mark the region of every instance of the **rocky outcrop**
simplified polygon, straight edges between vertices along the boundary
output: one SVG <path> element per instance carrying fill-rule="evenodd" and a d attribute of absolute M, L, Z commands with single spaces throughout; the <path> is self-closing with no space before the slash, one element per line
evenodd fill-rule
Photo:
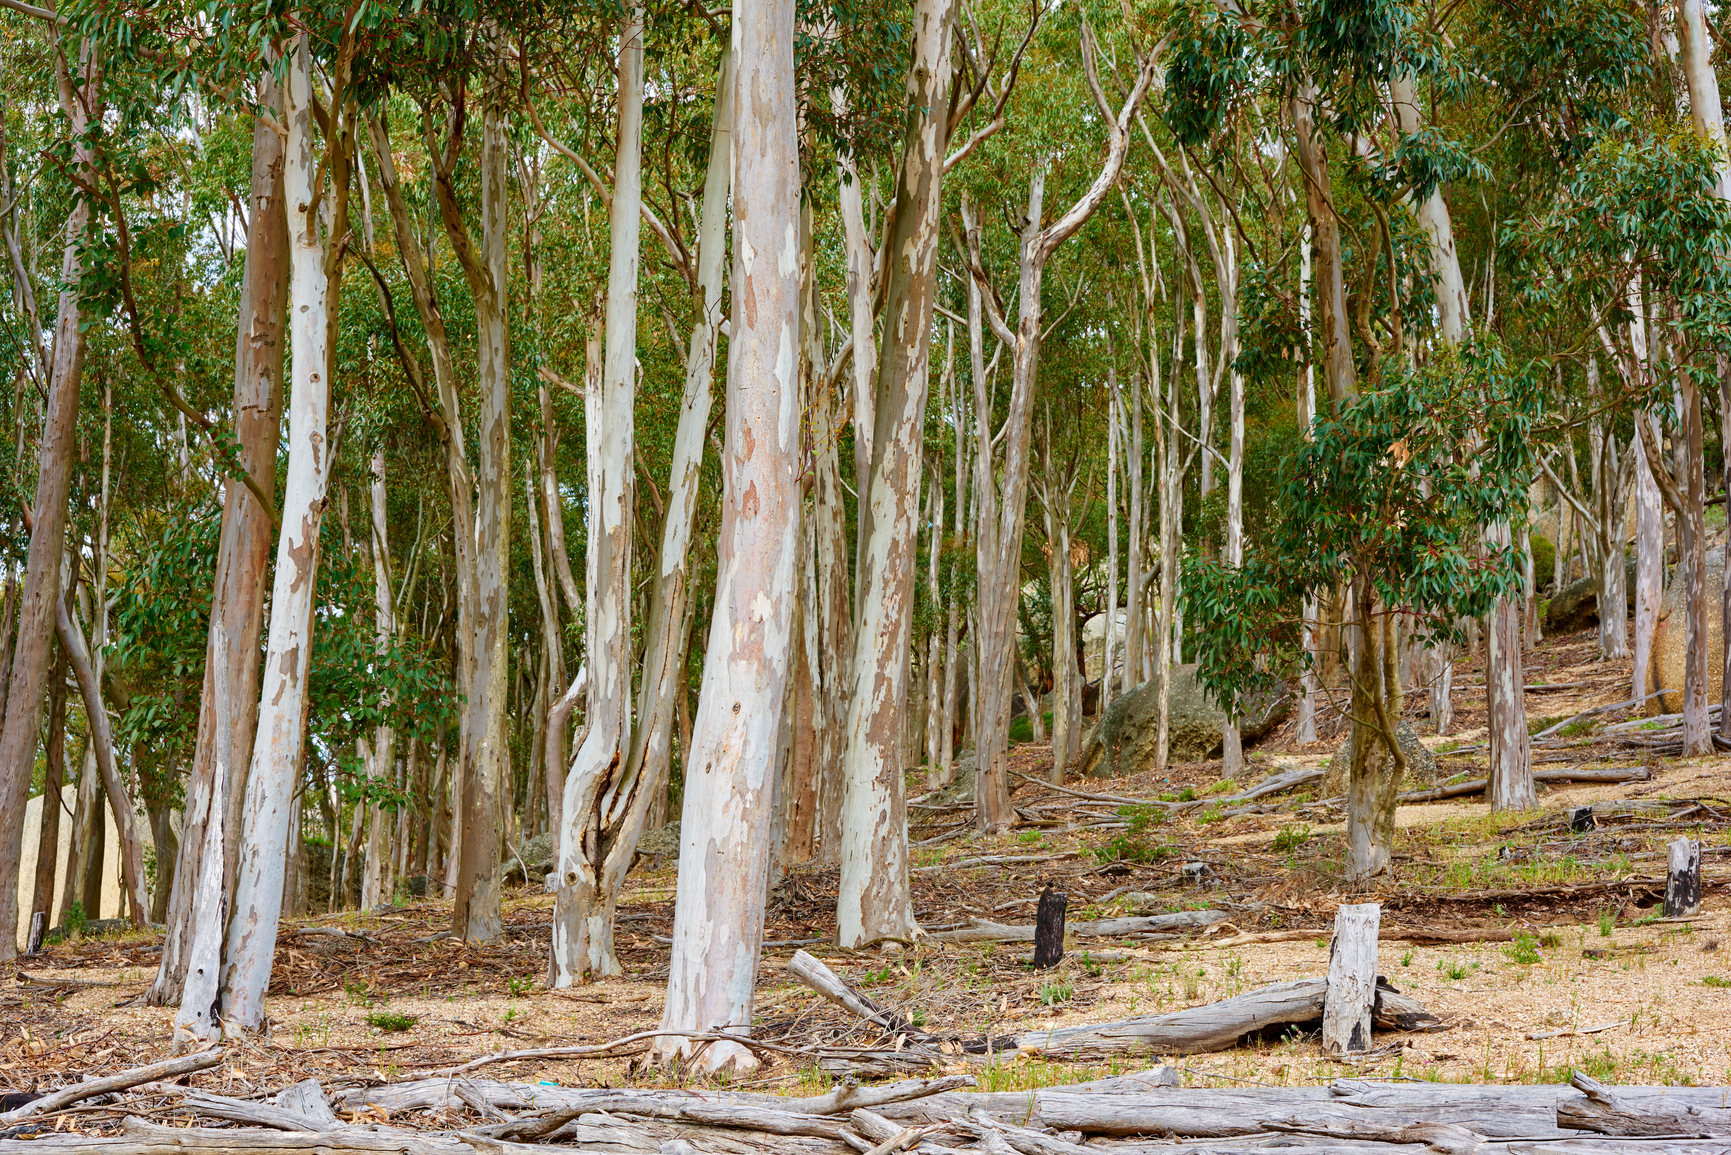
<path fill-rule="evenodd" d="M 1153 767 L 1158 733 L 1159 682 L 1152 679 L 1113 701 L 1083 745 L 1080 766 L 1082 773 L 1114 776 L 1141 772 Z M 1226 715 L 1205 693 L 1196 678 L 1195 664 L 1174 667 L 1169 705 L 1169 761 L 1191 762 L 1209 759 L 1219 753 Z M 1265 736 L 1286 717 L 1291 701 L 1286 685 L 1243 703 L 1245 715 L 1240 732 L 1247 744 Z"/>
<path fill-rule="evenodd" d="M 1576 633 L 1596 625 L 1598 621 L 1596 584 L 1590 576 L 1569 584 L 1549 600 L 1542 624 L 1544 636 L 1550 637 Z"/>
<path fill-rule="evenodd" d="M 1666 691 L 1648 703 L 1647 713 L 1681 713 L 1686 653 L 1686 623 L 1682 605 L 1684 591 L 1681 567 L 1675 570 L 1662 602 L 1660 619 L 1655 632 L 1650 670 L 1653 689 Z M 1721 603 L 1725 565 L 1725 549 L 1720 547 L 1708 551 L 1706 556 L 1707 642 L 1709 684 L 1707 694 L 1709 706 L 1720 702 L 1723 679 L 1724 645 Z"/>

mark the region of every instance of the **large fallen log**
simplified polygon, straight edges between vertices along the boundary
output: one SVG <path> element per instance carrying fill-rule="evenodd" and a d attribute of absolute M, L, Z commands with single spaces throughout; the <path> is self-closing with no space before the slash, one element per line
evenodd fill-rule
<path fill-rule="evenodd" d="M 1017 1036 L 1014 1042 L 1018 1051 L 1075 1058 L 1138 1052 L 1181 1055 L 1229 1049 L 1245 1036 L 1280 1026 L 1309 1024 L 1323 1017 L 1330 983 L 1327 978 L 1311 978 L 1269 985 L 1235 997 L 1172 1013 L 1106 1023 L 1050 1028 Z M 1373 1025 L 1386 1030 L 1429 1030 L 1442 1025 L 1416 1001 L 1379 981 L 1372 1009 Z"/>
<path fill-rule="evenodd" d="M 1533 780 L 1538 783 L 1589 783 L 1612 784 L 1647 781 L 1651 779 L 1651 770 L 1642 766 L 1596 768 L 1578 767 L 1533 770 Z M 1489 778 L 1475 778 L 1427 789 L 1404 792 L 1396 797 L 1399 804 L 1416 804 L 1482 794 L 1489 786 Z"/>

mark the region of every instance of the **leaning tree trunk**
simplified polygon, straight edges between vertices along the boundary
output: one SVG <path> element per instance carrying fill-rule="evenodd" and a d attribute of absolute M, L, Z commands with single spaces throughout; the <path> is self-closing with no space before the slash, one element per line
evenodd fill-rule
<path fill-rule="evenodd" d="M 794 361 L 798 338 L 799 287 L 798 254 L 799 170 L 792 0 L 743 0 L 734 7 L 735 80 L 733 293 L 717 585 L 700 699 L 686 766 L 678 890 L 662 1029 L 675 1032 L 750 1029 L 765 908 L 775 767 L 789 667 L 800 498 L 796 475 L 802 452 Z M 699 1065 L 708 1071 L 756 1066 L 752 1052 L 735 1042 L 702 1044 Z M 665 1059 L 688 1056 L 700 1046 L 681 1034 L 659 1038 L 655 1051 Z"/>
<path fill-rule="evenodd" d="M 263 508 L 245 484 L 231 478 L 225 485 L 198 727 L 191 768 L 185 787 L 186 802 L 160 966 L 147 998 L 154 1006 L 178 1003 L 187 967 L 186 951 L 197 928 L 212 921 L 218 926 L 237 862 L 240 804 L 244 799 L 244 775 L 233 773 L 249 761 L 257 721 L 259 658 L 273 510 Z M 288 220 L 283 203 L 283 138 L 262 118 L 254 124 L 248 226 L 236 339 L 234 421 L 240 463 L 266 495 L 275 493 L 283 363 L 283 330 L 286 319 Z M 228 831 L 216 893 L 199 893 L 205 842 L 212 820 Z M 210 801 L 219 744 L 226 769 L 223 797 L 213 806 Z M 265 108 L 277 104 L 275 80 L 267 70 L 261 77 L 258 96 Z M 216 706 L 220 679 L 227 726 L 219 730 Z"/>
<path fill-rule="evenodd" d="M 330 465 L 327 431 L 330 353 L 337 288 L 315 210 L 315 167 L 310 51 L 304 32 L 289 49 L 289 67 L 284 90 L 284 187 L 289 231 L 291 375 L 289 409 L 290 441 L 258 721 L 249 775 L 233 906 L 228 923 L 219 994 L 224 1025 L 252 1031 L 261 1027 L 282 907 L 287 840 L 303 751 L 319 536 Z M 345 184 L 327 175 L 340 207 Z M 334 216 L 340 225 L 345 215 L 339 207 Z"/>
<path fill-rule="evenodd" d="M 845 730 L 837 941 L 847 948 L 889 938 L 908 940 L 917 934 L 909 885 L 904 767 L 911 660 L 910 636 L 916 597 L 917 541 L 933 305 L 935 300 L 941 183 L 947 140 L 950 38 L 954 0 L 917 0 L 913 12 L 913 61 L 908 80 L 909 109 L 896 190 L 896 206 L 885 240 L 884 328 L 874 393 L 875 412 L 867 500 L 861 503 L 852 686 Z"/>
<path fill-rule="evenodd" d="M 78 286 L 82 272 L 82 247 L 91 212 L 86 195 L 76 196 L 67 222 L 58 311 L 41 437 L 29 548 L 21 593 L 0 744 L 0 928 L 0 966 L 15 958 L 18 885 L 24 808 L 34 774 L 50 646 L 55 632 L 55 607 L 62 597 L 60 580 L 85 346 Z M 57 65 L 62 108 L 67 117 L 77 165 L 87 180 L 93 179 L 93 161 L 84 136 L 88 115 L 100 116 L 100 71 L 94 47 L 86 41 L 78 64 L 77 91 L 63 61 Z"/>

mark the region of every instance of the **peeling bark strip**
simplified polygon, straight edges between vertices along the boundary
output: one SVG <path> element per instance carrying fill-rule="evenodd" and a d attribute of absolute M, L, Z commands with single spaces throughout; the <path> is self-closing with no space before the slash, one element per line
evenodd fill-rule
<path fill-rule="evenodd" d="M 291 378 L 289 415 L 290 443 L 257 727 L 247 785 L 233 908 L 228 926 L 220 996 L 223 1021 L 246 1031 L 262 1023 L 282 904 L 288 834 L 303 741 L 319 533 L 329 471 L 327 432 L 331 323 L 336 310 L 336 278 L 330 271 L 325 240 L 313 212 L 315 155 L 309 51 L 304 34 L 291 45 L 283 100 L 286 131 L 284 182 L 289 237 Z M 346 228 L 345 180 L 332 173 L 334 234 Z"/>
<path fill-rule="evenodd" d="M 861 531 L 852 690 L 847 711 L 837 941 L 846 948 L 886 939 L 910 940 L 918 934 L 909 887 L 904 768 L 921 479 L 941 201 L 940 190 L 947 140 L 950 39 L 955 0 L 918 0 L 914 9 L 913 58 L 907 83 L 908 113 L 905 142 L 885 244 L 884 327 L 877 375 L 867 503 L 860 508 Z"/>
<path fill-rule="evenodd" d="M 24 806 L 33 777 L 56 608 L 61 601 L 60 575 L 68 511 L 67 505 L 85 347 L 77 287 L 81 274 L 80 248 L 91 213 L 86 197 L 79 195 L 67 222 L 59 301 L 40 445 L 31 534 L 6 694 L 3 729 L 0 733 L 0 929 L 0 965 L 16 955 L 17 885 L 22 846 Z M 90 44 L 84 43 L 75 84 L 64 60 L 57 57 L 60 102 L 68 120 L 77 165 L 88 175 L 94 162 L 84 141 L 86 124 L 102 115 L 100 91 L 102 72 Z"/>
<path fill-rule="evenodd" d="M 230 888 L 238 855 L 237 831 L 257 717 L 260 646 L 270 540 L 270 517 L 241 482 L 231 479 L 225 485 L 198 729 L 186 792 L 187 804 L 169 902 L 162 960 L 147 999 L 155 1006 L 178 1002 L 187 967 L 188 945 L 206 919 L 220 927 L 220 903 Z M 288 229 L 283 200 L 283 137 L 260 119 L 254 125 L 248 228 L 236 340 L 234 422 L 241 463 L 263 492 L 274 495 L 286 318 Z M 207 839 L 215 822 L 218 834 L 228 831 L 216 905 L 205 905 L 208 896 L 196 895 Z M 268 70 L 259 78 L 258 97 L 266 108 L 277 103 L 276 84 Z M 217 761 L 227 765 L 226 785 L 210 805 Z M 225 722 L 218 721 L 216 703 L 220 693 L 228 705 Z"/>
<path fill-rule="evenodd" d="M 717 587 L 698 709 L 687 760 L 677 898 L 663 1029 L 749 1031 L 763 925 L 775 765 L 790 658 L 800 496 L 795 477 L 800 456 L 797 366 L 799 287 L 798 221 L 799 187 L 793 0 L 742 0 L 734 9 L 735 96 L 733 301 Z M 713 1042 L 699 1058 L 704 1070 L 756 1066 L 752 1054 L 736 1042 Z M 693 1041 L 672 1036 L 658 1040 L 657 1053 L 668 1059 L 691 1055 Z"/>

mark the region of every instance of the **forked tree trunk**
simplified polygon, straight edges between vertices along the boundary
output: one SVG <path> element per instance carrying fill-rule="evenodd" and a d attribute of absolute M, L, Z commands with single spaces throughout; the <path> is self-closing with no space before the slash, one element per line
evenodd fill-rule
<path fill-rule="evenodd" d="M 587 618 L 591 686 L 587 711 L 589 729 L 565 783 L 552 982 L 561 987 L 588 975 L 621 973 L 613 948 L 615 905 L 653 803 L 665 790 L 670 767 L 675 696 L 682 669 L 683 631 L 689 598 L 689 555 L 709 413 L 723 266 L 731 118 L 731 53 L 723 52 L 699 230 L 695 310 L 686 356 L 686 375 L 648 622 L 635 728 L 631 725 L 630 530 L 635 492 L 632 454 L 616 446 L 615 421 L 629 431 L 633 401 L 638 224 L 641 215 L 642 25 L 640 12 L 625 25 L 621 45 L 618 148 L 612 204 L 613 244 L 606 325 L 601 419 L 608 434 L 591 465 L 591 492 L 602 495 L 599 510 L 591 508 L 591 604 Z M 595 687 L 597 657 L 614 664 L 618 685 L 602 693 Z M 618 750 L 597 736 L 597 726 L 617 726 Z M 618 470 L 617 478 L 597 477 L 597 468 Z M 604 748 L 610 761 L 593 761 Z"/>
<path fill-rule="evenodd" d="M 249 763 L 257 719 L 260 646 L 273 516 L 241 481 L 229 480 L 225 485 L 197 735 L 185 791 L 186 801 L 160 965 L 147 997 L 154 1006 L 179 1003 L 191 938 L 207 922 L 221 929 L 221 908 L 232 886 L 244 789 L 244 769 Z M 235 353 L 234 429 L 241 463 L 264 493 L 275 494 L 286 313 L 288 226 L 283 200 L 283 138 L 261 118 L 253 128 L 251 189 Z M 216 822 L 224 855 L 215 893 L 199 892 L 210 821 Z M 266 70 L 257 86 L 260 104 L 268 108 L 279 104 L 274 77 Z M 212 805 L 215 768 L 219 759 L 225 767 L 223 795 Z M 220 683 L 228 726 L 219 730 L 216 705 Z"/>
<path fill-rule="evenodd" d="M 604 435 L 590 440 L 594 455 L 588 460 L 588 604 L 585 622 L 589 676 L 587 730 L 566 778 L 561 816 L 553 938 L 553 986 L 567 986 L 589 974 L 621 974 L 612 946 L 612 903 L 601 884 L 609 832 L 604 816 L 623 777 L 632 742 L 631 552 L 635 504 L 634 424 L 636 326 L 641 194 L 641 146 L 643 83 L 643 25 L 640 11 L 633 11 L 621 25 L 618 61 L 616 165 L 610 207 L 610 250 L 600 394 L 586 406 Z"/>
<path fill-rule="evenodd" d="M 283 901 L 285 856 L 302 756 L 320 527 L 330 464 L 327 431 L 330 353 L 337 288 L 320 223 L 310 206 L 317 204 L 310 52 L 304 32 L 291 43 L 283 103 L 285 204 L 288 213 L 291 376 L 289 410 L 290 443 L 257 728 L 249 775 L 233 906 L 228 923 L 219 994 L 224 1025 L 252 1031 L 261 1027 Z M 347 226 L 342 201 L 347 182 L 328 172 L 337 230 Z"/>
<path fill-rule="evenodd" d="M 947 139 L 950 44 L 954 0 L 916 0 L 912 14 L 913 59 L 907 84 L 909 105 L 893 210 L 884 242 L 884 328 L 876 374 L 868 488 L 860 489 L 860 542 L 851 693 L 845 725 L 838 942 L 846 948 L 888 938 L 908 940 L 917 934 L 909 886 L 904 765 L 911 669 L 911 629 L 915 606 L 920 484 L 923 459 L 932 312 L 935 298 L 941 182 Z"/>
<path fill-rule="evenodd" d="M 61 571 L 85 345 L 78 284 L 82 273 L 82 247 L 91 212 L 86 197 L 76 196 L 67 222 L 58 309 L 41 438 L 28 554 L 20 598 L 0 745 L 0 928 L 0 966 L 15 958 L 18 888 L 25 803 L 32 785 L 57 604 L 61 601 Z M 93 45 L 84 42 L 75 83 L 64 61 L 57 64 L 61 106 L 68 119 L 77 167 L 88 176 L 94 165 L 83 134 L 88 121 L 101 118 L 100 95 L 101 72 Z"/>
<path fill-rule="evenodd" d="M 977 536 L 978 608 L 977 658 L 980 673 L 977 744 L 976 827 L 989 833 L 1007 829 L 1015 820 L 1008 789 L 1007 745 L 1010 699 L 1010 656 L 1016 643 L 1016 611 L 1026 503 L 1033 394 L 1043 325 L 1042 288 L 1044 270 L 1052 255 L 1092 216 L 1119 178 L 1128 149 L 1130 124 L 1152 80 L 1154 60 L 1139 59 L 1137 79 L 1120 110 L 1114 111 L 1104 98 L 1095 73 L 1095 47 L 1090 27 L 1082 25 L 1082 57 L 1089 85 L 1108 128 L 1108 153 L 1098 174 L 1081 198 L 1050 226 L 1042 224 L 1046 168 L 1036 166 L 1030 185 L 1019 250 L 1018 316 L 1015 330 L 1009 328 L 993 293 L 979 294 L 995 334 L 1013 352 L 1011 394 L 1005 421 L 1001 491 L 994 486 L 993 433 L 982 424 L 979 461 L 980 531 Z M 979 228 L 964 201 L 972 278 L 987 290 L 990 286 L 979 253 Z M 982 398 L 986 383 L 976 380 L 976 410 L 984 417 L 991 409 Z"/>
<path fill-rule="evenodd" d="M 717 586 L 699 704 L 686 764 L 678 891 L 662 1029 L 672 1031 L 749 1030 L 763 928 L 775 763 L 789 668 L 800 499 L 796 476 L 802 452 L 793 352 L 797 348 L 799 300 L 798 245 L 799 179 L 793 0 L 743 0 L 734 7 L 735 97 L 732 310 Z M 754 1068 L 753 1053 L 735 1042 L 706 1043 L 697 1062 L 705 1071 Z M 698 1043 L 671 1034 L 658 1039 L 655 1052 L 664 1059 L 690 1055 Z"/>

